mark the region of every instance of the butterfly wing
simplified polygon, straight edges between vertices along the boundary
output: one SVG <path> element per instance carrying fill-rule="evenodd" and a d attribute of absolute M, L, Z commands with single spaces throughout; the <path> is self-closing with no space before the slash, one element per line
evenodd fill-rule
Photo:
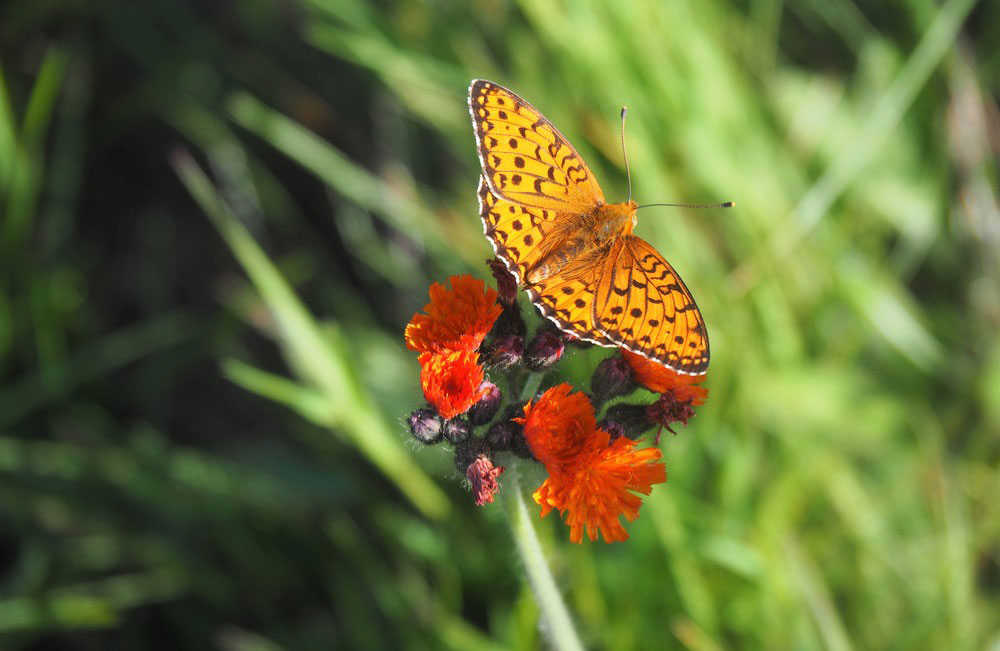
<path fill-rule="evenodd" d="M 647 242 L 634 235 L 621 237 L 621 246 L 607 256 L 602 266 L 594 300 L 594 322 L 599 333 L 617 344 L 687 375 L 703 375 L 707 370 L 710 355 L 707 331 L 703 318 L 691 294 L 672 266 Z"/>
<path fill-rule="evenodd" d="M 593 260 L 583 260 L 540 282 L 527 285 L 526 290 L 530 299 L 547 319 L 552 321 L 563 331 L 581 340 L 607 347 L 617 347 L 617 343 L 606 336 L 595 326 L 594 303 L 602 268 L 600 261 L 596 259 L 597 255 L 603 256 L 608 254 L 596 254 Z"/>
<path fill-rule="evenodd" d="M 478 192 L 484 231 L 496 254 L 513 274 L 519 283 L 526 278 L 528 270 L 543 256 L 545 235 L 557 228 L 555 221 L 565 216 L 550 210 L 526 206 L 499 198 L 491 192 L 485 178 L 481 178 Z M 526 290 L 530 299 L 544 315 L 566 332 L 578 338 L 604 346 L 617 346 L 595 329 L 593 319 L 593 299 L 602 266 L 597 256 L 579 259 L 559 273 L 538 283 L 526 283 Z"/>
<path fill-rule="evenodd" d="M 604 195 L 592 173 L 568 140 L 538 111 L 514 93 L 490 81 L 474 80 L 470 86 L 469 103 L 483 175 L 491 191 L 499 198 L 527 206 L 560 212 L 583 213 L 590 211 L 596 204 L 604 202 Z"/>
<path fill-rule="evenodd" d="M 478 192 L 480 213 L 484 228 L 484 233 L 492 245 L 494 250 L 520 284 L 530 269 L 543 255 L 542 243 L 547 232 L 551 232 L 558 215 L 555 211 L 526 206 L 499 198 L 490 189 L 484 177 L 481 177 Z"/>

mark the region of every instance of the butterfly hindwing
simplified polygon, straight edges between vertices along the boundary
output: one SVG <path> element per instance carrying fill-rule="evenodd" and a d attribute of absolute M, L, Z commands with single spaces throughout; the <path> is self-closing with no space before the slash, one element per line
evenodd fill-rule
<path fill-rule="evenodd" d="M 580 268 L 565 275 L 558 274 L 526 288 L 530 299 L 545 317 L 549 319 L 565 332 L 576 338 L 606 347 L 613 347 L 617 345 L 602 334 L 595 326 L 593 314 L 593 306 L 600 268 L 596 266 Z"/>
<path fill-rule="evenodd" d="M 528 206 L 564 212 L 586 212 L 604 201 L 604 196 L 592 173 L 568 140 L 539 112 L 524 100 L 510 91 L 489 81 L 474 80 L 470 86 L 469 107 L 475 130 L 479 155 L 484 175 L 492 192 L 501 198 Z"/>
<path fill-rule="evenodd" d="M 676 271 L 651 245 L 635 235 L 622 236 L 623 244 L 617 254 L 608 256 L 599 277 L 594 303 L 594 321 L 598 331 L 608 339 L 634 352 L 659 362 L 683 374 L 700 375 L 706 372 L 709 361 L 709 343 L 703 318 L 692 296 Z"/>

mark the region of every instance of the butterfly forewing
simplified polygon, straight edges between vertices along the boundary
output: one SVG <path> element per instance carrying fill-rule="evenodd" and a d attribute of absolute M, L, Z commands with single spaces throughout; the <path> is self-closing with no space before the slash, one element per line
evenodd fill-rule
<path fill-rule="evenodd" d="M 543 251 L 542 240 L 560 214 L 553 211 L 524 206 L 498 198 L 491 191 L 482 177 L 479 188 L 480 211 L 484 226 L 484 232 L 491 243 L 496 254 L 521 283 Z M 544 315 L 565 331 L 578 338 L 605 346 L 616 345 L 598 332 L 593 321 L 593 300 L 601 267 L 596 264 L 587 264 L 585 260 L 569 266 L 564 274 L 558 274 L 536 284 L 525 284 L 530 299 Z"/>
<path fill-rule="evenodd" d="M 649 244 L 637 236 L 629 235 L 622 238 L 623 244 L 618 255 L 608 257 L 601 273 L 594 303 L 594 321 L 599 332 L 615 343 L 685 374 L 698 375 L 705 373 L 709 362 L 709 344 L 703 318 L 686 286 L 671 265 Z"/>
<path fill-rule="evenodd" d="M 526 206 L 499 198 L 491 192 L 484 178 L 481 177 L 478 191 L 480 212 L 484 227 L 484 233 L 490 241 L 497 256 L 502 259 L 520 283 L 528 271 L 541 257 L 543 249 L 541 245 L 546 233 L 550 231 L 557 214 L 555 211 Z"/>
<path fill-rule="evenodd" d="M 592 173 L 574 148 L 551 123 L 527 102 L 510 91 L 489 81 L 476 80 L 470 85 L 469 106 L 476 134 L 479 155 L 484 175 L 492 192 L 502 198 L 529 206 L 564 212 L 586 212 L 604 201 L 604 196 Z"/>

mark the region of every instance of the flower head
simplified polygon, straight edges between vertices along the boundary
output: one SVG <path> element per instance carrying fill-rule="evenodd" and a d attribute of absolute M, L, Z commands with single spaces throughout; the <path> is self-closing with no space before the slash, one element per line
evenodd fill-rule
<path fill-rule="evenodd" d="M 633 522 L 638 516 L 642 499 L 634 493 L 650 494 L 653 484 L 665 482 L 666 478 L 665 466 L 659 459 L 662 453 L 656 448 L 635 449 L 637 443 L 624 437 L 618 437 L 612 441 L 609 432 L 597 429 L 573 464 L 564 472 L 552 473 L 532 497 L 542 506 L 542 518 L 554 509 L 561 513 L 570 529 L 570 542 L 580 543 L 585 529 L 589 540 L 595 541 L 599 531 L 607 543 L 626 540 L 628 535 L 621 523 L 620 515 Z"/>
<path fill-rule="evenodd" d="M 425 314 L 416 313 L 405 329 L 405 338 L 408 348 L 423 353 L 438 353 L 448 351 L 471 351 L 477 349 L 503 310 L 498 303 L 496 290 L 485 287 L 484 281 L 468 275 L 450 277 L 451 290 L 439 283 L 433 283 L 429 290 L 430 301 L 424 308 Z"/>
<path fill-rule="evenodd" d="M 493 502 L 494 496 L 499 491 L 499 484 L 497 479 L 505 470 L 505 466 L 494 466 L 492 461 L 485 455 L 480 454 L 466 469 L 466 476 L 472 487 L 476 505 L 481 506 Z"/>
<path fill-rule="evenodd" d="M 641 385 L 656 393 L 665 393 L 674 389 L 678 390 L 682 398 L 697 406 L 703 404 L 708 393 L 707 389 L 696 385 L 703 381 L 705 376 L 683 375 L 661 364 L 626 350 L 622 350 L 623 357 L 631 368 L 635 378 Z"/>
<path fill-rule="evenodd" d="M 436 408 L 441 417 L 447 420 L 464 413 L 473 405 L 484 397 L 486 389 L 483 385 L 484 374 L 483 369 L 478 363 L 478 353 L 467 351 L 436 353 L 425 352 L 418 357 L 421 367 L 421 383 L 424 395 L 428 402 Z"/>
<path fill-rule="evenodd" d="M 593 408 L 587 396 L 581 393 L 570 394 L 571 386 L 565 382 L 549 389 L 533 402 L 524 406 L 524 418 L 513 419 L 524 426 L 524 435 L 528 445 L 536 459 L 543 463 L 549 470 L 571 461 L 581 452 L 588 439 L 596 429 L 596 420 Z"/>

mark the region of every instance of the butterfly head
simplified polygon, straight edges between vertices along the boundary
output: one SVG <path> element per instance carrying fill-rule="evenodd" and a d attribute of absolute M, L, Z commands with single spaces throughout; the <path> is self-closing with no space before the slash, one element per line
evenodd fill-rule
<path fill-rule="evenodd" d="M 612 204 L 604 204 L 599 207 L 600 221 L 607 225 L 607 236 L 616 235 L 620 234 L 625 235 L 631 234 L 637 223 L 637 215 L 636 213 L 638 206 L 635 201 L 629 200 L 625 202 Z"/>

